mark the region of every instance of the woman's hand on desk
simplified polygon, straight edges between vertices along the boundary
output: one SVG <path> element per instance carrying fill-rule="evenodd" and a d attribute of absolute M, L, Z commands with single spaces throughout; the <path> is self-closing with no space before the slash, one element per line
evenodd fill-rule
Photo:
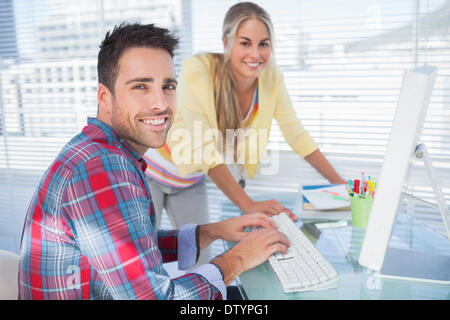
<path fill-rule="evenodd" d="M 282 212 L 286 212 L 293 221 L 297 221 L 298 219 L 290 210 L 285 207 L 275 199 L 263 201 L 251 201 L 242 212 L 247 213 L 251 213 L 258 212 L 263 213 L 270 217 L 271 216 L 276 215 Z"/>

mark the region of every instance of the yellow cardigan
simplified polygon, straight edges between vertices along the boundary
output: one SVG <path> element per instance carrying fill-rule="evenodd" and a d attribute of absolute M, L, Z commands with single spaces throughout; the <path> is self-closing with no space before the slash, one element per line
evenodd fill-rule
<path fill-rule="evenodd" d="M 173 125 L 168 134 L 167 144 L 172 152 L 172 161 L 176 164 L 181 176 L 202 170 L 206 175 L 213 167 L 226 162 L 216 147 L 218 142 L 211 133 L 218 132 L 218 128 L 214 97 L 214 58 L 208 54 L 200 54 L 185 60 L 177 89 L 177 109 Z M 259 105 L 258 111 L 251 125 L 250 135 L 246 137 L 245 144 L 238 145 L 241 154 L 245 155 L 245 165 L 248 176 L 253 179 L 260 161 L 265 155 L 273 118 L 276 119 L 286 141 L 301 157 L 306 157 L 318 148 L 316 143 L 298 120 L 287 91 L 285 87 L 282 73 L 273 64 L 268 64 L 262 72 L 258 79 Z"/>

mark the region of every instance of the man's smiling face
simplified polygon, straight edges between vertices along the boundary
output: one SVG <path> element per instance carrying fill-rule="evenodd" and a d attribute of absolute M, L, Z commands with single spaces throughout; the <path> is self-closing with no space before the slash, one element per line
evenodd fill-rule
<path fill-rule="evenodd" d="M 101 113 L 100 120 L 110 124 L 116 133 L 133 147 L 135 151 L 142 155 L 150 148 L 157 148 L 164 145 L 168 131 L 173 122 L 176 106 L 176 74 L 173 60 L 169 53 L 162 49 L 137 47 L 126 50 L 119 59 L 117 76 L 114 86 L 114 95 L 101 83 L 99 89 L 98 97 Z"/>

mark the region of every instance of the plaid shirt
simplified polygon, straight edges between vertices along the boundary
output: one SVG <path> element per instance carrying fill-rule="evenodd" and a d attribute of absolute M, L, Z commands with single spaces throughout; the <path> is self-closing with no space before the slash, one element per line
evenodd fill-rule
<path fill-rule="evenodd" d="M 184 246 L 180 240 L 182 231 L 155 231 L 155 215 L 148 186 L 144 177 L 145 161 L 106 124 L 90 117 L 87 126 L 65 146 L 44 175 L 28 209 L 22 237 L 19 271 L 19 299 L 221 299 L 223 295 L 212 282 L 220 283 L 223 279 L 208 279 L 203 271 L 212 264 L 200 266 L 198 272 L 193 271 L 175 279 L 170 279 L 162 264 L 180 258 L 179 247 Z"/>

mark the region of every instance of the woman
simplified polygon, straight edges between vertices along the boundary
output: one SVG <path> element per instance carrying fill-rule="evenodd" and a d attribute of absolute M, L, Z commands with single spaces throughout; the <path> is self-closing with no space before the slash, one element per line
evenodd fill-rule
<path fill-rule="evenodd" d="M 208 176 L 243 213 L 262 212 L 272 216 L 286 210 L 295 221 L 295 216 L 276 200 L 254 201 L 247 195 L 243 188 L 246 176 L 253 178 L 261 158 L 265 153 L 272 120 L 276 119 L 288 144 L 323 176 L 332 183 L 345 183 L 322 154 L 314 141 L 298 120 L 289 98 L 281 72 L 275 67 L 272 43 L 273 27 L 269 16 L 266 11 L 254 3 L 244 2 L 232 6 L 226 14 L 223 25 L 224 54 L 200 54 L 185 60 L 177 91 L 178 109 L 165 146 L 158 150 L 151 150 L 146 157 L 148 164 L 147 173 L 157 213 L 165 207 L 175 228 L 186 222 L 207 223 L 208 218 L 205 181 L 203 177 Z M 240 139 L 238 132 L 249 133 L 246 139 Z"/>

